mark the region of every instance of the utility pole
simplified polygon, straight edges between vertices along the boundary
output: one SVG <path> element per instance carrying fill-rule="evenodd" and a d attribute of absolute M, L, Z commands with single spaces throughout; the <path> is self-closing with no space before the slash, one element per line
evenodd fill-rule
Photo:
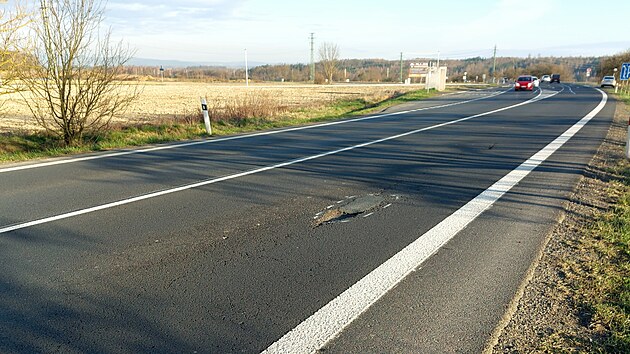
<path fill-rule="evenodd" d="M 314 85 L 315 81 L 315 71 L 314 52 L 314 33 L 310 33 L 310 60 L 311 58 L 310 67 L 310 80 Z"/>
<path fill-rule="evenodd" d="M 403 54 L 401 51 L 400 56 L 400 82 L 403 83 Z"/>
<path fill-rule="evenodd" d="M 497 48 L 495 44 L 494 48 L 493 57 L 493 68 L 492 72 L 493 78 L 493 83 L 496 83 L 496 54 Z"/>
<path fill-rule="evenodd" d="M 247 49 L 245 49 L 245 71 L 246 85 L 248 88 L 249 84 L 248 69 L 248 64 Z"/>

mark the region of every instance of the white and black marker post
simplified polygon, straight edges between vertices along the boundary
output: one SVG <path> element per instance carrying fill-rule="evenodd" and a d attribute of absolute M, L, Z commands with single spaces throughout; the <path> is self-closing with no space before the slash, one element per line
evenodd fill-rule
<path fill-rule="evenodd" d="M 625 150 L 625 154 L 627 159 L 630 159 L 630 119 L 629 117 L 627 132 L 626 145 Z"/>
<path fill-rule="evenodd" d="M 206 98 L 202 97 L 201 98 L 201 107 L 204 120 L 205 127 L 208 135 L 212 135 L 212 129 L 209 116 L 207 102 Z"/>

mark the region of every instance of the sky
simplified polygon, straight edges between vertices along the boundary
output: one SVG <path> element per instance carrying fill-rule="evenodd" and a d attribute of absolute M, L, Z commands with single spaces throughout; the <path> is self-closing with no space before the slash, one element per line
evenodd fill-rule
<path fill-rule="evenodd" d="M 283 0 L 110 0 L 106 2 L 105 25 L 110 27 L 114 38 L 121 39 L 136 50 L 136 57 L 143 58 L 204 62 L 244 62 L 246 49 L 249 62 L 270 63 L 306 63 L 310 61 L 309 33 L 314 33 L 316 50 L 324 41 L 338 45 L 341 58 L 370 58 L 399 59 L 401 51 L 405 59 L 440 56 L 444 58 L 491 57 L 495 44 L 498 56 L 592 56 L 609 55 L 630 49 L 630 33 L 620 15 L 630 13 L 630 0 L 587 1 L 579 0 L 459 0 L 399 0 L 395 1 L 371 0 L 317 0 L 313 1 Z"/>

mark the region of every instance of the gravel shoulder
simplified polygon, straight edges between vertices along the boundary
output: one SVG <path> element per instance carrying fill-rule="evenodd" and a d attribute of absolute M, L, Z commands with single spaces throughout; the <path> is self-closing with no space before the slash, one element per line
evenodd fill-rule
<path fill-rule="evenodd" d="M 624 156 L 624 149 L 627 125 L 627 118 L 630 114 L 630 107 L 618 101 L 614 120 L 603 143 L 590 163 L 588 168 L 566 205 L 560 222 L 549 236 L 538 261 L 532 267 L 521 291 L 516 297 L 504 320 L 485 353 L 524 353 L 541 352 L 558 353 L 590 352 L 594 349 L 589 344 L 606 335 L 606 328 L 593 319 L 590 313 L 582 308 L 571 283 L 579 280 L 567 271 L 567 265 L 585 263 L 594 256 L 583 244 L 582 240 L 589 237 L 585 231 L 596 219 L 598 215 L 608 210 L 617 200 L 619 193 L 615 193 L 612 183 L 623 177 L 615 175 L 615 166 L 627 163 Z"/>

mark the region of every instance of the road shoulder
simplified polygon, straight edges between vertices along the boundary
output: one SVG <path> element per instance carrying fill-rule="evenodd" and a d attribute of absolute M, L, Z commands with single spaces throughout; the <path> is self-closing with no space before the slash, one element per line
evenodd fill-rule
<path fill-rule="evenodd" d="M 605 335 L 603 328 L 580 305 L 571 288 L 571 280 L 566 270 L 567 263 L 585 262 L 591 255 L 579 245 L 586 236 L 585 229 L 616 202 L 617 195 L 611 194 L 609 182 L 620 177 L 614 175 L 612 167 L 624 161 L 623 150 L 625 143 L 628 116 L 630 108 L 618 101 L 614 120 L 604 141 L 591 161 L 588 168 L 565 207 L 561 220 L 544 244 L 537 262 L 532 265 L 520 290 L 516 296 L 488 346 L 486 353 L 564 352 L 589 351 L 588 343 Z"/>

